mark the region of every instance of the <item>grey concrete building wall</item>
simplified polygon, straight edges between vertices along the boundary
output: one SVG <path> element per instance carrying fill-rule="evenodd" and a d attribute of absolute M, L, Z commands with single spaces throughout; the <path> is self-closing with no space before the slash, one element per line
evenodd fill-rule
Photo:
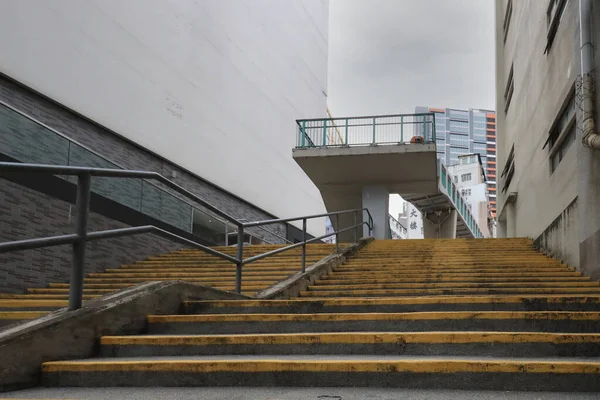
<path fill-rule="evenodd" d="M 578 153 L 578 164 L 580 168 L 578 181 L 579 193 L 579 210 L 581 223 L 579 228 L 579 248 L 581 269 L 586 273 L 591 275 L 596 279 L 600 278 L 600 150 L 593 150 L 580 146 Z M 600 84 L 598 84 L 600 59 L 600 4 L 596 1 L 591 1 L 592 9 L 592 22 L 593 42 L 595 46 L 594 60 L 595 64 L 595 80 L 596 84 L 595 101 L 596 131 L 600 131 Z"/>
<path fill-rule="evenodd" d="M 545 52 L 548 41 L 548 1 L 520 1 L 496 0 L 496 59 L 498 179 L 499 236 L 529 236 L 546 252 L 582 269 L 585 273 L 600 278 L 600 268 L 596 261 L 600 256 L 599 236 L 600 220 L 599 174 L 600 153 L 584 148 L 581 142 L 581 113 L 578 106 L 574 109 L 577 126 L 575 140 L 563 153 L 560 163 L 552 165 L 552 156 L 560 143 L 546 145 L 550 134 L 571 95 L 578 96 L 577 83 L 580 72 L 578 0 L 567 1 L 554 40 L 549 49 Z M 514 145 L 514 176 L 507 187 L 507 176 L 500 177 L 507 164 L 507 160 Z M 507 88 L 512 69 L 514 91 L 507 110 L 505 111 Z M 596 5 L 595 20 L 600 21 Z M 506 13 L 510 3 L 513 12 Z"/>
<path fill-rule="evenodd" d="M 73 207 L 68 203 L 27 188 L 0 178 L 0 242 L 64 234 L 74 232 Z M 69 282 L 71 267 L 71 246 L 58 246 L 49 248 L 0 254 L 0 293 L 19 293 L 29 287 L 43 287 L 50 282 Z M 151 235 L 141 235 L 129 237 L 92 242 L 87 245 L 85 273 L 102 271 L 107 268 L 118 268 L 121 264 L 132 263 L 150 256 L 180 248 L 179 244 Z M 92 212 L 88 224 L 90 231 L 95 231 L 127 227 L 127 225 Z"/>

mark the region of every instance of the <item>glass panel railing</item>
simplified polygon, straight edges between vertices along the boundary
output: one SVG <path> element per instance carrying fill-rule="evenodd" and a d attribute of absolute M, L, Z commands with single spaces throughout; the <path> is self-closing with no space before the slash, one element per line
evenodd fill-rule
<path fill-rule="evenodd" d="M 0 152 L 23 163 L 33 163 L 123 169 L 120 166 L 23 114 L 5 105 L 0 103 Z M 192 232 L 192 206 L 188 203 L 171 194 L 152 183 L 138 179 L 120 178 L 107 178 L 93 177 L 91 185 L 92 191 L 123 205 L 146 214 L 168 224 L 188 232 Z M 60 177 L 75 182 L 76 178 L 72 177 Z"/>
<path fill-rule="evenodd" d="M 42 125 L 38 124 L 7 107 L 0 105 L 0 151 L 6 155 L 17 160 L 33 163 L 60 165 L 68 165 L 69 140 L 56 134 Z"/>
<path fill-rule="evenodd" d="M 421 142 L 432 143 L 435 133 L 435 117 L 433 113 L 424 114 L 402 114 L 394 115 L 340 118 L 310 119 L 297 121 L 298 127 L 297 148 L 354 146 L 394 144 Z"/>
<path fill-rule="evenodd" d="M 192 232 L 192 206 L 186 202 L 177 198 L 169 193 L 146 181 L 143 181 L 140 190 L 141 194 L 141 212 L 156 219 L 169 224 L 187 232 Z"/>
<path fill-rule="evenodd" d="M 140 211 L 140 206 L 142 202 L 142 180 L 131 178 L 119 178 L 119 179 L 103 177 L 94 177 L 91 181 L 91 187 L 92 191 L 135 210 Z M 120 169 L 117 165 L 96 154 L 92 153 L 78 144 L 69 143 L 69 161 L 68 165 L 75 166 L 103 168 Z"/>

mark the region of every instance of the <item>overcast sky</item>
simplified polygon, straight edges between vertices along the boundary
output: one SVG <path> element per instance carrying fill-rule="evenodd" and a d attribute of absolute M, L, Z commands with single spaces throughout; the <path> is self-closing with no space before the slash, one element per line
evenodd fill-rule
<path fill-rule="evenodd" d="M 495 109 L 494 44 L 494 0 L 330 0 L 328 103 L 334 117 L 403 113 L 412 113 L 417 105 L 435 107 Z M 396 217 L 401 203 L 396 199 L 390 205 L 390 213 Z"/>

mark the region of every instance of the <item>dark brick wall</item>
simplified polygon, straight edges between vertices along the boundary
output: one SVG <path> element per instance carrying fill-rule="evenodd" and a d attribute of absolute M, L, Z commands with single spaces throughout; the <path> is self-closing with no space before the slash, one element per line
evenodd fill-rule
<path fill-rule="evenodd" d="M 25 239 L 74 232 L 73 206 L 68 203 L 0 178 L 0 241 Z M 43 287 L 50 282 L 68 282 L 71 268 L 71 246 L 59 246 L 50 248 L 0 254 L 0 292 L 17 293 L 28 287 Z M 86 273 L 102 271 L 107 268 L 115 268 L 122 264 L 134 262 L 151 256 L 180 248 L 179 244 L 151 235 L 140 235 L 129 237 L 91 242 L 86 248 Z M 89 230 L 94 231 L 126 227 L 126 225 L 92 212 L 89 221 Z"/>
<path fill-rule="evenodd" d="M 86 119 L 7 78 L 0 74 L 0 100 L 1 100 L 85 146 L 97 152 L 125 169 L 132 169 L 156 171 L 177 183 L 210 204 L 238 219 L 257 220 L 269 219 L 273 216 L 226 192 L 162 158 L 144 149 L 116 134 Z M 274 243 L 282 242 L 279 238 L 262 230 L 254 228 L 249 231 Z M 269 229 L 281 235 L 286 236 L 286 224 L 270 225 Z M 196 207 L 202 209 L 201 205 Z"/>

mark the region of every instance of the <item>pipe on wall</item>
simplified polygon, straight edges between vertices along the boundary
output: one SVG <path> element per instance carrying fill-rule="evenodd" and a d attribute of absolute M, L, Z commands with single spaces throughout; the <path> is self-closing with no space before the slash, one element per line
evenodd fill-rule
<path fill-rule="evenodd" d="M 592 39 L 592 19 L 591 0 L 579 0 L 580 39 L 581 47 L 582 100 L 583 122 L 582 120 L 583 136 L 583 145 L 592 149 L 600 150 L 600 135 L 596 130 L 594 115 L 594 68 L 593 57 L 594 51 Z"/>

